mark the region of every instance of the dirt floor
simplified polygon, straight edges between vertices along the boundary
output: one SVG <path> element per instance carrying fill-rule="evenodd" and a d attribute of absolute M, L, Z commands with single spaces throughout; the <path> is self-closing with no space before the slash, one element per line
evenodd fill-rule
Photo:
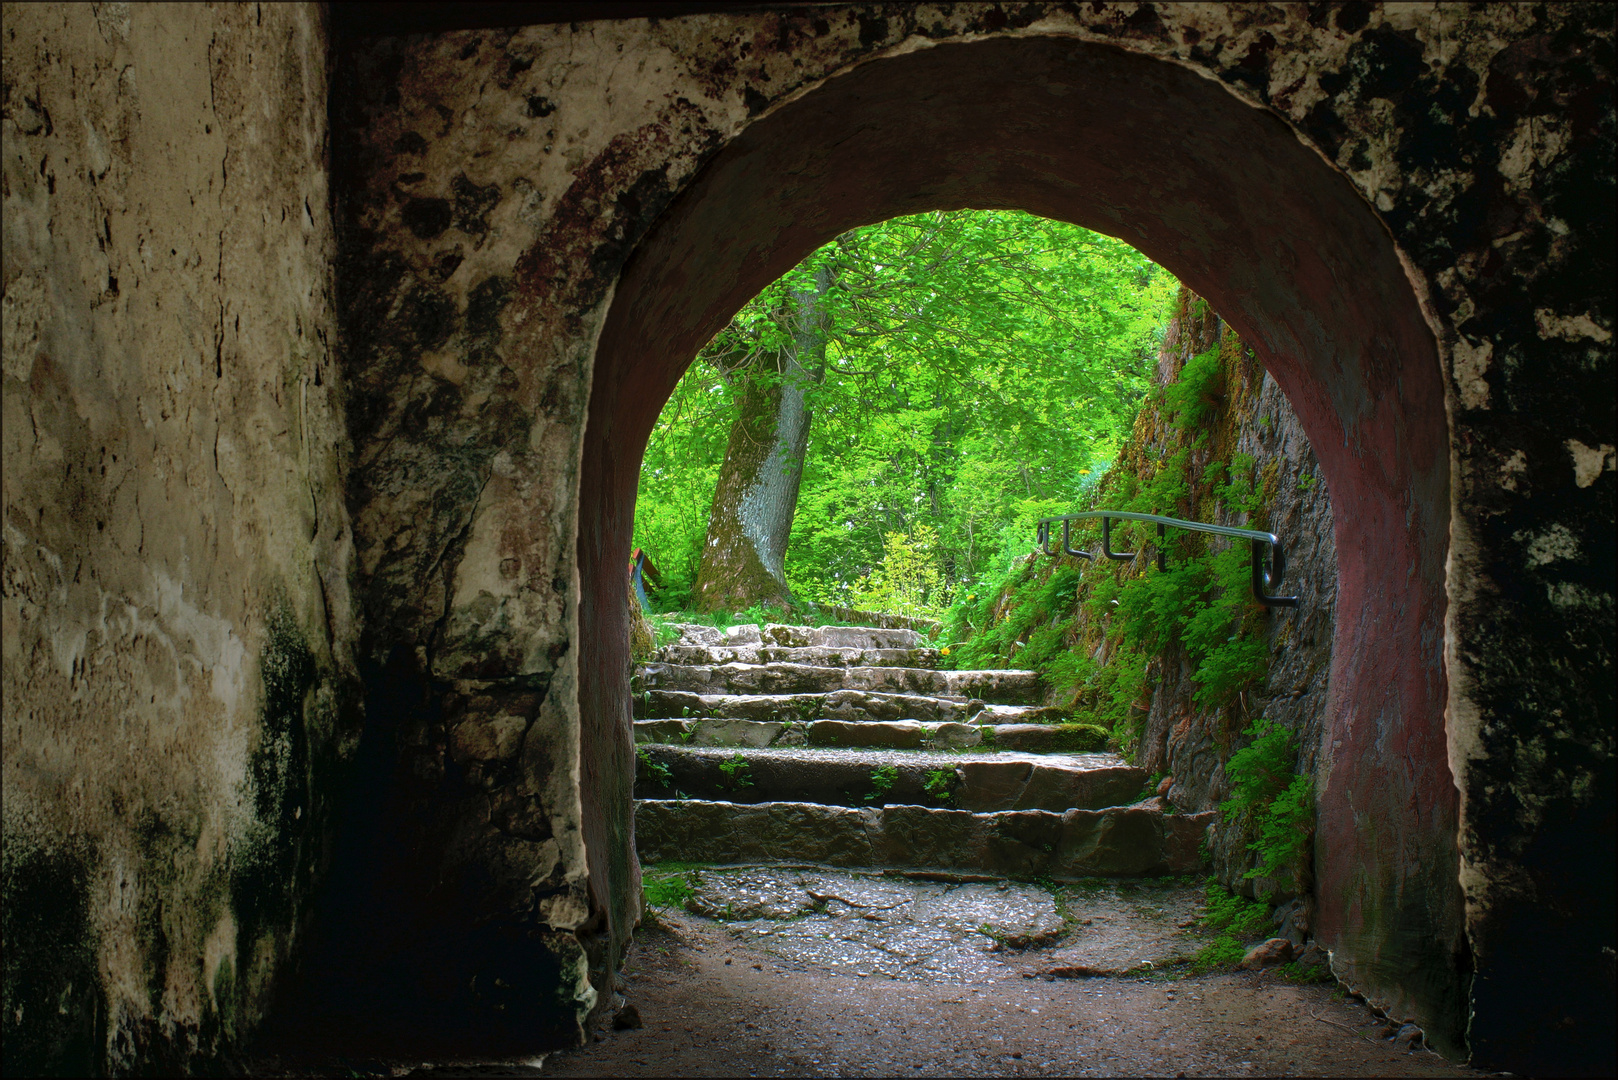
<path fill-rule="evenodd" d="M 262 1070 L 285 1075 L 584 1076 L 1481 1076 L 1426 1050 L 1403 1051 L 1381 1034 L 1388 1023 L 1331 984 L 1293 984 L 1272 971 L 1185 975 L 1182 960 L 1200 947 L 1199 888 L 1183 883 L 1107 883 L 1053 890 L 1027 884 L 920 880 L 817 869 L 699 870 L 683 877 L 693 885 L 638 932 L 620 988 L 642 1027 L 603 1026 L 585 1048 L 515 1061 L 279 1061 Z"/>

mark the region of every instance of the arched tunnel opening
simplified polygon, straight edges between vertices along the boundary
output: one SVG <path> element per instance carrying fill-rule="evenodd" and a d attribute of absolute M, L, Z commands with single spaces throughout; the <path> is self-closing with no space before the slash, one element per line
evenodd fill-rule
<path fill-rule="evenodd" d="M 773 972 L 828 970 L 907 983 L 993 984 L 1009 963 L 1038 978 L 1201 973 L 1220 963 L 1284 964 L 1287 978 L 1328 980 L 1324 953 L 1312 939 L 1312 789 L 1335 622 L 1336 567 L 1329 496 L 1295 413 L 1246 347 L 1203 302 L 1129 246 L 1077 227 L 1013 211 L 934 211 L 847 231 L 746 304 L 687 370 L 657 421 L 639 472 L 630 603 L 637 848 L 645 906 L 635 969 L 668 931 L 743 943 Z M 1290 569 L 1254 593 L 1247 539 L 1214 530 L 1276 528 Z M 1175 516 L 1156 535 L 1125 518 L 1053 520 L 1102 507 Z"/>
<path fill-rule="evenodd" d="M 1032 39 L 943 46 L 860 65 L 762 117 L 714 157 L 638 248 L 623 274 L 599 342 L 584 453 L 579 563 L 586 589 L 581 613 L 584 816 L 595 900 L 629 927 L 639 883 L 631 836 L 628 628 L 620 575 L 628 559 L 640 457 L 659 410 L 692 357 L 749 298 L 822 243 L 853 226 L 932 209 L 1013 207 L 1124 239 L 1175 274 L 1226 318 L 1293 403 L 1332 492 L 1339 571 L 1338 617 L 1317 777 L 1317 935 L 1335 950 L 1340 978 L 1375 985 L 1424 1021 L 1433 1045 L 1456 1049 L 1463 1041 L 1466 957 L 1456 873 L 1456 798 L 1446 756 L 1442 646 L 1448 510 L 1447 424 L 1435 343 L 1391 239 L 1360 196 L 1284 125 L 1189 70 L 1112 48 L 1061 40 Z"/>
<path fill-rule="evenodd" d="M 1150 702 L 1111 750 L 1134 753 L 1135 802 L 978 800 L 973 779 L 876 770 L 836 805 L 868 853 L 857 867 L 793 857 L 870 876 L 996 859 L 989 881 L 929 883 L 1007 893 L 1092 870 L 1102 827 L 1167 842 L 1220 888 L 1260 888 L 1191 762 L 1287 784 L 1263 797 L 1309 822 L 1309 902 L 1299 914 L 1357 1018 L 1319 1031 L 1373 1057 L 1419 1035 L 1433 1067 L 1611 1074 L 1613 1009 L 1613 16 L 1599 5 L 12 5 L 5 10 L 5 1071 L 153 1073 L 333 1068 L 354 1058 L 525 1058 L 583 1047 L 548 1070 L 598 1071 L 640 1045 L 685 1041 L 687 1071 L 710 1069 L 753 1031 L 734 1016 L 771 999 L 758 956 L 648 994 L 655 979 L 719 962 L 703 937 L 671 938 L 657 906 L 723 829 L 669 831 L 680 785 L 636 787 L 638 750 L 666 766 L 687 745 L 636 745 L 637 721 L 701 740 L 691 719 L 648 712 L 653 665 L 632 651 L 625 570 L 647 437 L 701 347 L 749 301 L 831 239 L 887 222 L 968 214 L 1026 216 L 1132 249 L 1184 285 L 1159 357 L 1161 399 L 1138 414 L 1155 447 L 1182 445 L 1193 490 L 1214 466 L 1271 453 L 1293 509 L 1330 493 L 1320 529 L 1271 520 L 1288 552 L 1293 612 L 1259 609 L 1231 646 L 1277 645 L 1256 723 L 1281 722 L 1296 747 L 1164 702 L 1191 699 L 1202 669 L 1181 649 L 1131 653 L 1129 667 L 1017 597 L 1121 605 L 1089 614 L 1134 626 L 1132 588 L 1247 569 L 1151 525 L 1080 522 L 1073 544 L 1147 553 L 1078 569 L 1083 559 L 1032 558 L 992 611 L 950 608 L 996 634 L 807 640 L 814 627 L 759 623 L 757 645 L 693 629 L 685 657 L 908 660 L 906 687 L 949 690 L 965 673 L 1054 672 L 1052 656 L 1132 678 L 1157 662 Z M 1154 1043 L 1160 978 L 998 979 L 1005 1018 L 1056 1011 L 1061 1052 L 1041 1065 L 1143 1071 L 1246 1067 L 1231 1045 L 1114 1055 L 1118 1009 L 1135 1009 L 1129 1030 Z M 897 1046 L 988 996 L 987 985 L 882 1000 L 869 983 L 824 983 L 836 1038 L 800 1060 L 746 1057 L 746 1070 L 963 1069 L 987 1053 L 877 1060 L 868 1053 L 883 1029 Z M 1080 696 L 1021 704 L 995 694 L 911 694 L 948 711 L 1051 709 L 1058 735 L 1078 737 Z M 746 844 L 802 849 L 820 833 L 748 802 Z M 1227 380 L 1191 434 L 1192 374 Z M 925 742 L 963 718 L 877 720 Z M 1170 472 L 1125 442 L 1137 480 Z M 609 1033 L 641 1002 L 648 1030 Z M 1284 1053 L 1251 1055 L 1259 1069 L 1293 1070 Z"/>

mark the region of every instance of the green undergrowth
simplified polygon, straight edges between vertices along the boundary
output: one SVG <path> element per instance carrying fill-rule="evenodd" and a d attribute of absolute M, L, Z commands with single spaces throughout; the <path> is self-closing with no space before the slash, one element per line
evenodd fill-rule
<path fill-rule="evenodd" d="M 681 608 L 654 611 L 647 616 L 656 628 L 667 628 L 676 623 L 696 624 L 710 626 L 723 630 L 733 626 L 750 625 L 781 624 L 812 627 L 857 625 L 828 613 L 816 605 L 808 604 L 786 607 L 761 603 L 739 611 L 700 612 Z M 668 630 L 672 637 L 677 637 L 677 631 Z"/>
<path fill-rule="evenodd" d="M 1189 962 L 1189 974 L 1200 974 L 1218 969 L 1233 967 L 1243 959 L 1248 943 L 1265 936 L 1272 922 L 1269 905 L 1231 892 L 1210 876 L 1207 883 L 1205 911 L 1200 924 L 1202 929 L 1214 935 Z"/>
<path fill-rule="evenodd" d="M 643 909 L 655 913 L 684 910 L 694 894 L 696 883 L 696 871 L 706 868 L 706 864 L 694 863 L 667 862 L 642 867 L 642 883 Z"/>
<path fill-rule="evenodd" d="M 1255 835 L 1248 847 L 1260 857 L 1257 865 L 1245 873 L 1246 879 L 1300 876 L 1307 866 L 1314 825 L 1314 795 L 1312 775 L 1294 773 L 1299 753 L 1292 733 L 1280 725 L 1260 718 L 1246 730 L 1253 742 L 1233 754 L 1224 769 L 1231 785 L 1231 795 L 1219 806 L 1224 820 Z"/>
<path fill-rule="evenodd" d="M 672 782 L 672 775 L 668 767 L 654 758 L 647 747 L 637 748 L 636 754 L 639 767 L 645 777 L 658 787 L 666 787 Z"/>
<path fill-rule="evenodd" d="M 732 788 L 736 790 L 753 785 L 754 781 L 749 774 L 749 763 L 744 754 L 738 751 L 730 758 L 719 763 L 718 767 L 725 775 Z"/>
<path fill-rule="evenodd" d="M 1038 671 L 1071 720 L 1101 728 L 1114 748 L 1132 757 L 1150 702 L 1149 660 L 1173 648 L 1181 649 L 1193 667 L 1195 705 L 1212 711 L 1231 705 L 1268 676 L 1267 612 L 1251 598 L 1248 546 L 1173 529 L 1165 536 L 1166 570 L 1145 558 L 1130 562 L 1052 558 L 1040 554 L 1014 558 L 962 594 L 946 615 L 942 635 L 953 647 L 948 661 L 958 668 L 1020 668 Z M 1175 381 L 1149 395 L 1134 435 L 1082 509 L 1106 508 L 1210 521 L 1222 508 L 1254 528 L 1264 528 L 1273 478 L 1248 455 L 1231 452 L 1241 413 L 1233 404 L 1233 385 L 1252 386 L 1256 360 L 1228 330 L 1218 343 L 1187 361 Z M 1157 553 L 1157 537 L 1151 525 L 1117 522 L 1112 534 L 1113 550 Z M 1074 522 L 1070 544 L 1094 552 L 1102 546 L 1100 523 Z"/>

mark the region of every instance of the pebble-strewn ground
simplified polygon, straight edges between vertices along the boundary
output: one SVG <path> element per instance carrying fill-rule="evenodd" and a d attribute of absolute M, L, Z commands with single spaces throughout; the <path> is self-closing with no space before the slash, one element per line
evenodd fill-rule
<path fill-rule="evenodd" d="M 1202 944 L 1195 925 L 1201 889 L 1182 882 L 1097 882 L 1052 892 L 1031 884 L 934 880 L 811 869 L 752 868 L 697 871 L 688 911 L 663 910 L 636 935 L 622 990 L 644 1026 L 603 1030 L 582 1050 L 512 1061 L 423 1062 L 311 1054 L 263 1061 L 255 1071 L 298 1075 L 811 1076 L 1267 1076 L 1477 1076 L 1428 1051 L 1402 1052 L 1375 1034 L 1384 1022 L 1333 986 L 1290 984 L 1269 971 L 1176 978 L 1164 969 Z M 1050 977 L 1049 972 L 1078 969 L 1144 973 L 1091 978 Z"/>

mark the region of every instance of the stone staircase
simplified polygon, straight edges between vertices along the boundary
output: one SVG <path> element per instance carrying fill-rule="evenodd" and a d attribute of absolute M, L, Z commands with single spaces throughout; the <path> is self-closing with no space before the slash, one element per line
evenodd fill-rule
<path fill-rule="evenodd" d="M 643 862 L 790 863 L 1020 877 L 1155 876 L 1202 871 L 1204 833 L 1214 814 L 1176 814 L 1157 797 L 1145 797 L 1146 772 L 1103 750 L 1091 729 L 1061 723 L 1061 713 L 1042 704 L 1037 673 L 1025 671 L 946 671 L 911 629 L 737 625 L 726 630 L 682 623 L 679 639 L 634 671 L 637 845 Z"/>

